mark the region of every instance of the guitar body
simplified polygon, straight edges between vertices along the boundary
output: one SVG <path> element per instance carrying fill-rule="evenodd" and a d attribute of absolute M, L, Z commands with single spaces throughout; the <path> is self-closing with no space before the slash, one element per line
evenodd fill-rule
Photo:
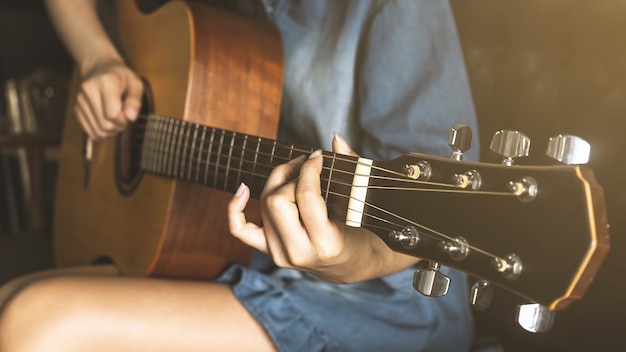
<path fill-rule="evenodd" d="M 85 159 L 85 136 L 75 117 L 70 113 L 66 121 L 61 151 L 54 221 L 54 247 L 57 263 L 61 266 L 84 265 L 104 260 L 113 262 L 126 275 L 192 278 L 213 278 L 230 262 L 248 262 L 252 250 L 228 234 L 226 205 L 232 194 L 212 188 L 140 172 L 129 185 L 120 187 L 117 163 L 120 153 L 125 156 L 124 144 L 113 138 L 95 144 L 91 161 Z M 134 1 L 121 0 L 113 2 L 115 23 L 112 30 L 118 34 L 117 43 L 127 62 L 146 82 L 146 100 L 144 110 L 188 121 L 270 138 L 276 136 L 282 87 L 282 49 L 279 34 L 272 24 L 181 1 L 169 2 L 153 12 L 143 13 L 136 8 Z M 259 220 L 258 207 L 253 204 L 249 217 Z"/>

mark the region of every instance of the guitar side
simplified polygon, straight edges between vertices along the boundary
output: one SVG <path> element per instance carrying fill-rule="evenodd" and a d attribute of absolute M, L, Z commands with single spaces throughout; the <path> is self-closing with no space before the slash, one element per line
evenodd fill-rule
<path fill-rule="evenodd" d="M 111 259 L 124 274 L 196 278 L 210 278 L 216 276 L 229 262 L 247 262 L 251 250 L 228 234 L 225 205 L 232 195 L 214 189 L 180 181 L 144 174 L 139 184 L 130 195 L 121 194 L 115 181 L 115 162 L 116 144 L 112 138 L 98 143 L 89 171 L 89 187 L 84 187 L 86 177 L 83 152 L 83 133 L 74 116 L 68 114 L 61 151 L 55 211 L 54 244 L 57 263 L 62 266 L 88 264 L 102 258 Z M 200 5 L 178 1 L 170 2 L 148 15 L 138 11 L 133 1 L 114 1 L 115 32 L 124 34 L 118 38 L 119 47 L 129 64 L 147 83 L 151 112 L 178 117 L 186 121 L 211 125 L 269 138 L 275 138 L 278 121 L 282 83 L 282 51 L 279 34 L 272 24 L 214 10 Z M 253 205 L 252 220 L 261 218 Z"/>

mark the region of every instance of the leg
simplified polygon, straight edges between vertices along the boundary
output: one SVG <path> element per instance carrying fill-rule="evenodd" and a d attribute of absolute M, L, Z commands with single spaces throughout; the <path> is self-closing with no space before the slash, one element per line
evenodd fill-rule
<path fill-rule="evenodd" d="M 173 351 L 242 350 L 269 351 L 274 350 L 273 344 L 263 329 L 236 299 L 229 287 L 215 283 L 128 278 L 108 275 L 94 276 L 71 276 L 48 278 L 27 285 L 7 303 L 4 313 L 0 318 L 0 350 L 21 351 L 124 351 L 128 350 Z"/>

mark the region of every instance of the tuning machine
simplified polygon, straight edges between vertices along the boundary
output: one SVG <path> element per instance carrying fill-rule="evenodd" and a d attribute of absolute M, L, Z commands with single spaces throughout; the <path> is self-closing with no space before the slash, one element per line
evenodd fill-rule
<path fill-rule="evenodd" d="M 491 302 L 493 296 L 494 290 L 493 286 L 489 282 L 482 280 L 478 280 L 470 289 L 470 304 L 474 309 L 478 311 L 482 311 L 486 310 L 489 306 Z"/>
<path fill-rule="evenodd" d="M 427 269 L 422 269 L 415 271 L 414 275 L 413 286 L 416 290 L 426 296 L 435 297 L 446 295 L 449 289 L 451 279 L 440 272 L 441 265 L 436 262 L 430 261 Z"/>
<path fill-rule="evenodd" d="M 557 135 L 549 139 L 548 145 L 545 154 L 559 162 L 567 165 L 584 164 L 588 162 L 590 154 L 590 144 L 582 138 L 571 135 Z"/>
<path fill-rule="evenodd" d="M 463 155 L 466 151 L 470 149 L 472 140 L 472 131 L 470 127 L 466 125 L 462 125 L 458 124 L 460 125 L 455 125 L 452 129 L 449 137 L 448 144 L 453 151 L 452 159 L 457 160 L 462 160 Z"/>
<path fill-rule="evenodd" d="M 527 304 L 518 305 L 517 316 L 517 321 L 520 326 L 527 331 L 535 333 L 541 332 L 545 332 L 553 326 L 555 316 L 555 312 L 548 309 L 544 306 L 536 303 L 531 303 Z"/>
<path fill-rule="evenodd" d="M 530 139 L 524 134 L 518 131 L 510 130 L 500 130 L 495 133 L 490 144 L 490 149 L 503 157 L 502 163 L 509 166 L 513 165 L 515 157 L 516 158 L 528 156 L 530 147 Z"/>

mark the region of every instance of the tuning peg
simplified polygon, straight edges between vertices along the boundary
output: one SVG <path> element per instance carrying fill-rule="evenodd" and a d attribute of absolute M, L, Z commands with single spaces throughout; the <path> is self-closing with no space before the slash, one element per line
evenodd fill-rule
<path fill-rule="evenodd" d="M 590 144 L 582 138 L 571 135 L 557 135 L 549 139 L 546 155 L 564 164 L 570 165 L 577 164 L 585 164 L 588 162 L 590 154 Z"/>
<path fill-rule="evenodd" d="M 428 269 L 423 269 L 417 270 L 414 274 L 413 286 L 417 291 L 426 296 L 435 297 L 446 295 L 448 291 L 451 279 L 440 272 L 440 263 L 430 261 Z"/>
<path fill-rule="evenodd" d="M 490 149 L 504 157 L 502 163 L 509 166 L 513 164 L 513 159 L 519 157 L 528 156 L 530 145 L 530 139 L 524 134 L 518 131 L 508 130 L 500 130 L 495 133 L 491 142 Z"/>
<path fill-rule="evenodd" d="M 470 292 L 470 304 L 475 310 L 482 311 L 486 310 L 489 306 L 491 302 L 493 295 L 494 290 L 492 285 L 488 281 L 479 280 L 471 287 Z"/>
<path fill-rule="evenodd" d="M 462 125 L 458 124 L 453 127 L 451 131 L 449 139 L 448 144 L 453 150 L 452 158 L 455 160 L 462 160 L 464 152 L 470 149 L 471 145 L 472 137 L 472 131 L 470 127 L 466 125 Z"/>
<path fill-rule="evenodd" d="M 523 304 L 518 307 L 517 321 L 520 326 L 526 330 L 533 333 L 546 331 L 552 327 L 554 321 L 555 313 L 549 310 L 545 307 L 539 304 Z"/>

